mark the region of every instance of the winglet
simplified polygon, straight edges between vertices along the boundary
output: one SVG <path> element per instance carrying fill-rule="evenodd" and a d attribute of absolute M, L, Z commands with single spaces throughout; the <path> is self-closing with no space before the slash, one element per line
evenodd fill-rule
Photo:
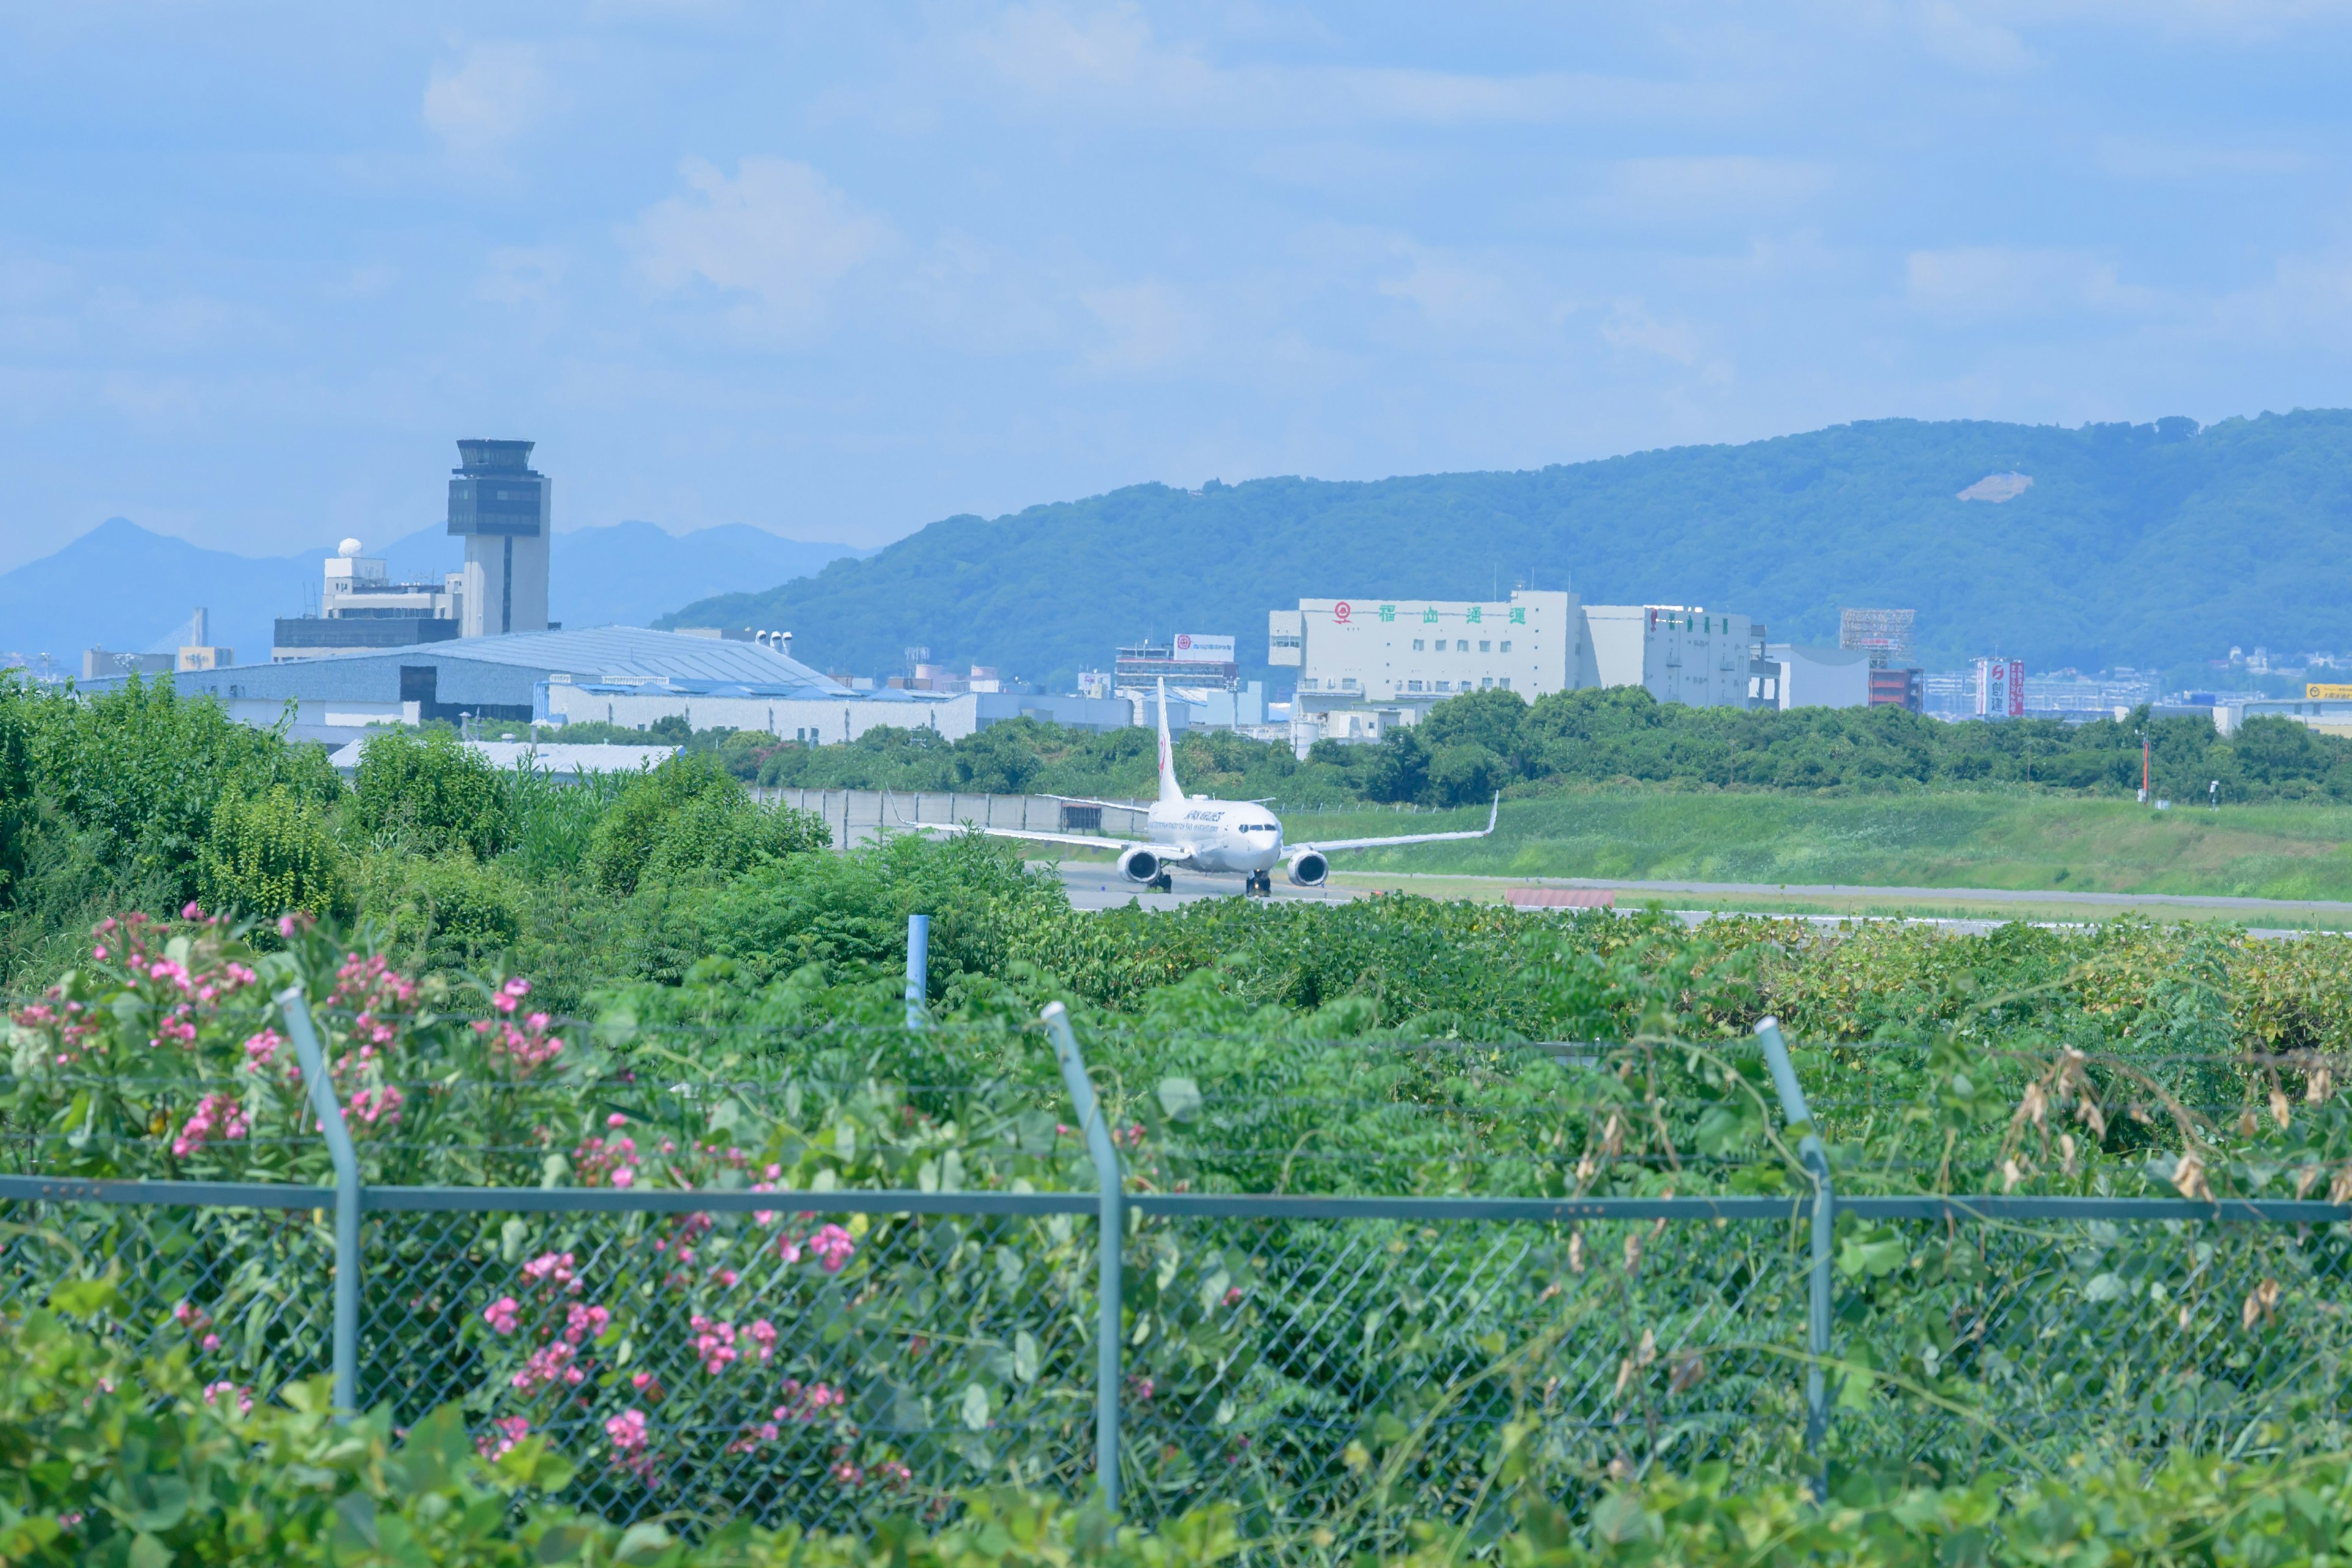
<path fill-rule="evenodd" d="M 1161 804 L 1181 804 L 1185 798 L 1176 776 L 1167 709 L 1168 697 L 1164 675 L 1158 681 L 1159 756 L 1159 799 Z"/>
<path fill-rule="evenodd" d="M 1490 807 L 1490 821 L 1485 832 L 1489 835 L 1495 830 L 1499 816 L 1499 789 L 1495 794 Z"/>

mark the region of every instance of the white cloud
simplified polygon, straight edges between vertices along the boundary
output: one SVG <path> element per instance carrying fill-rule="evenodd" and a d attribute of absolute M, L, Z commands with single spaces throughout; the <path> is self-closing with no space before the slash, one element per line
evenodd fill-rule
<path fill-rule="evenodd" d="M 555 302 L 555 292 L 567 269 L 569 259 L 563 249 L 553 247 L 500 247 L 489 252 L 484 272 L 477 280 L 473 291 L 475 298 L 492 303 L 512 306 L 543 307 Z"/>
<path fill-rule="evenodd" d="M 1932 314 L 1982 321 L 2086 310 L 2104 313 L 2140 313 L 2157 305 L 2162 298 L 2155 290 L 2122 283 L 2114 263 L 2077 251 L 1980 247 L 1910 253 L 1906 265 L 1906 291 L 1911 302 Z"/>
<path fill-rule="evenodd" d="M 1139 372 L 1160 369 L 1190 355 L 1204 333 L 1199 312 L 1165 283 L 1150 280 L 1082 292 L 1080 301 L 1102 327 L 1106 339 L 1088 357 L 1089 366 L 1102 371 Z"/>
<path fill-rule="evenodd" d="M 1687 120 L 1750 96 L 1746 89 L 1654 82 L 1575 71 L 1483 75 L 1407 67 L 1222 65 L 1192 46 L 1160 38 L 1140 8 L 1130 3 L 1080 8 L 1055 0 L 1035 0 L 1006 9 L 992 25 L 950 41 L 949 51 L 981 64 L 1034 107 L 1070 103 L 1126 119 L 1241 126 L 1399 124 L 1429 126 L 1481 123 L 1534 124 L 1629 118 Z"/>
<path fill-rule="evenodd" d="M 1916 0 L 1911 10 L 1911 23 L 1929 52 L 1953 64 L 1974 69 L 1999 72 L 2015 72 L 2033 68 L 2042 63 L 2013 29 L 1976 14 L 1957 0 Z"/>
<path fill-rule="evenodd" d="M 1611 166 L 1595 205 L 1607 216 L 1635 221 L 1680 223 L 1727 217 L 1790 218 L 1830 184 L 1830 169 L 1812 162 L 1745 155 L 1641 157 L 1621 160 Z"/>
<path fill-rule="evenodd" d="M 764 326 L 789 331 L 807 330 L 824 319 L 830 292 L 851 270 L 881 250 L 891 235 L 884 221 L 856 207 L 845 194 L 807 163 L 776 158 L 747 157 L 731 178 L 706 161 L 689 158 L 680 165 L 688 193 L 663 200 L 643 214 L 635 228 L 644 273 L 658 289 L 679 290 L 698 280 L 757 301 L 751 317 Z"/>
<path fill-rule="evenodd" d="M 457 61 L 436 63 L 424 95 L 422 111 L 425 123 L 454 154 L 478 156 L 496 153 L 537 121 L 551 103 L 550 83 L 537 47 L 518 43 L 483 43 L 468 46 Z"/>
<path fill-rule="evenodd" d="M 1621 301 L 1599 329 L 1601 338 L 1613 347 L 1641 350 L 1687 366 L 1696 363 L 1701 348 L 1698 333 L 1685 321 L 1659 322 L 1640 301 Z"/>

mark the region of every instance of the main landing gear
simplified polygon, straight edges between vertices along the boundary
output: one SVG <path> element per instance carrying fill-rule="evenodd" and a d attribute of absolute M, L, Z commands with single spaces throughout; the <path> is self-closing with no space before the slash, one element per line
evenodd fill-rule
<path fill-rule="evenodd" d="M 1169 873 L 1164 871 L 1147 885 L 1147 889 L 1165 893 L 1173 893 L 1172 876 Z"/>

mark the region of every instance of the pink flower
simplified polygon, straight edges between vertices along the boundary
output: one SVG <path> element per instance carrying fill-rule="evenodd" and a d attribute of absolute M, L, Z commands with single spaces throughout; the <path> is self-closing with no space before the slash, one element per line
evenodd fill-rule
<path fill-rule="evenodd" d="M 184 920 L 194 921 L 201 918 L 203 911 L 197 902 L 191 900 L 183 908 L 182 916 Z"/>
<path fill-rule="evenodd" d="M 576 1385 L 584 1380 L 585 1371 L 572 1363 L 573 1345 L 559 1341 L 541 1347 L 530 1357 L 524 1367 L 511 1376 L 511 1385 L 520 1391 L 529 1393 L 541 1386 L 560 1382 Z"/>
<path fill-rule="evenodd" d="M 643 1412 L 633 1408 L 606 1421 L 604 1428 L 615 1451 L 625 1455 L 644 1447 L 646 1442 L 646 1417 Z"/>
<path fill-rule="evenodd" d="M 576 1256 L 569 1251 L 562 1253 L 548 1252 L 525 1262 L 521 1271 L 526 1279 L 535 1284 L 564 1287 L 570 1293 L 578 1294 L 582 1287 L 575 1271 Z"/>
<path fill-rule="evenodd" d="M 215 1333 L 208 1333 L 205 1335 L 200 1342 L 200 1348 L 206 1352 L 218 1351 L 222 1342 L 220 1337 Z"/>
<path fill-rule="evenodd" d="M 563 1337 L 566 1342 L 575 1345 L 601 1334 L 609 1322 L 611 1313 L 603 1306 L 584 1306 L 575 1302 L 569 1306 Z"/>
<path fill-rule="evenodd" d="M 611 1176 L 611 1185 L 616 1188 L 626 1188 L 632 1186 L 634 1183 L 635 1173 L 632 1168 L 625 1164 L 614 1169 Z"/>
<path fill-rule="evenodd" d="M 281 938 L 289 938 L 294 934 L 295 923 L 293 917 L 289 914 L 281 916 L 278 923 L 278 929 Z"/>
<path fill-rule="evenodd" d="M 772 1322 L 763 1319 L 755 1321 L 750 1325 L 749 1334 L 756 1347 L 757 1359 L 763 1363 L 772 1359 L 779 1333 Z"/>
<path fill-rule="evenodd" d="M 606 1120 L 606 1125 L 610 1128 L 617 1129 L 625 1126 L 627 1122 L 627 1117 L 623 1113 L 615 1111 L 609 1114 Z"/>
<path fill-rule="evenodd" d="M 483 1315 L 485 1321 L 494 1331 L 501 1335 L 511 1335 L 519 1326 L 520 1303 L 511 1296 L 502 1298 L 486 1310 Z"/>
<path fill-rule="evenodd" d="M 495 1461 L 511 1450 L 529 1432 L 530 1425 L 527 1419 L 518 1415 L 494 1420 L 490 1424 L 496 1435 L 485 1434 L 478 1437 L 476 1447 L 484 1458 Z"/>
<path fill-rule="evenodd" d="M 740 1275 L 738 1271 L 730 1268 L 721 1268 L 713 1271 L 712 1278 L 724 1288 L 732 1288 L 739 1282 Z"/>
<path fill-rule="evenodd" d="M 184 1158 L 198 1151 L 215 1135 L 226 1141 L 243 1138 L 247 1131 L 241 1104 L 232 1096 L 217 1092 L 205 1095 L 186 1121 L 172 1146 L 175 1156 Z"/>
<path fill-rule="evenodd" d="M 856 1251 L 857 1244 L 850 1233 L 836 1224 L 828 1224 L 820 1229 L 808 1242 L 808 1248 L 818 1259 L 826 1273 L 839 1273 Z"/>
<path fill-rule="evenodd" d="M 239 1415 L 250 1415 L 254 1403 L 249 1391 L 226 1380 L 207 1384 L 203 1391 L 202 1397 L 206 1404 L 212 1403 L 218 1395 L 226 1394 L 234 1396 Z"/>

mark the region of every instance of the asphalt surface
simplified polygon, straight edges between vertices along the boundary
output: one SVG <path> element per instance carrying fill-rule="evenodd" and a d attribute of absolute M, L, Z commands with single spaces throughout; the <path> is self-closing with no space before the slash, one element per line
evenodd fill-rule
<path fill-rule="evenodd" d="M 1131 902 L 1148 910 L 1167 910 L 1208 898 L 1236 896 L 1241 892 L 1243 879 L 1236 875 L 1213 875 L 1171 872 L 1174 892 L 1165 894 L 1139 889 L 1118 875 L 1115 866 L 1107 862 L 1063 863 L 1060 869 L 1073 908 L 1085 911 L 1124 907 Z M 1274 878 L 1274 899 L 1279 901 L 1298 900 L 1337 903 L 1365 895 L 1367 890 L 1332 888 L 1303 889 L 1291 886 L 1277 868 Z"/>
<path fill-rule="evenodd" d="M 1534 877 L 1524 879 L 1494 879 L 1517 885 L 1630 891 L 1647 896 L 1679 893 L 1750 898 L 1780 895 L 1854 897 L 1911 900 L 1932 902 L 2052 903 L 2122 908 L 2168 907 L 2230 910 L 2253 914 L 2308 914 L 2352 918 L 2352 903 L 2323 900 L 2280 900 L 2234 896 L 2079 891 L 2062 889 L 2032 890 L 1828 884 L 1777 884 L 1685 881 L 1646 881 Z M 1435 879 L 1444 874 L 1383 873 L 1403 883 L 1425 874 Z"/>
<path fill-rule="evenodd" d="M 1172 872 L 1173 892 L 1141 890 L 1118 877 L 1112 864 L 1097 862 L 1064 863 L 1059 868 L 1073 908 L 1089 912 L 1134 905 L 1146 910 L 1171 910 L 1203 899 L 1239 896 L 1241 878 Z M 1867 895 L 1948 900 L 1980 899 L 2007 902 L 2050 901 L 2053 895 L 2000 890 L 1897 889 L 1856 886 L 1650 882 L 1550 879 L 1493 879 L 1494 885 L 1577 887 L 1652 895 L 1667 892 L 1768 896 L 1774 893 Z M 2126 907 L 2152 903 L 2290 915 L 2313 911 L 2352 910 L 2352 905 L 2318 902 L 2287 904 L 2255 899 L 2177 895 L 2069 894 L 2067 901 Z M 1850 921 L 1895 920 L 1902 923 L 1934 925 L 1964 934 L 1985 934 L 2008 922 L 1991 918 L 1868 916 L 1793 910 L 1779 915 L 1829 928 Z M 1276 901 L 1344 902 L 1382 890 L 1365 887 L 1294 888 L 1276 869 L 1272 897 Z M 1692 927 L 1711 919 L 1751 916 L 1758 911 L 1664 910 Z M 2257 938 L 2290 938 L 2306 934 L 2299 929 L 2251 926 L 2247 933 Z M 1412 875 L 1388 873 L 1409 886 Z M 2043 921 L 2035 924 L 2064 925 L 2077 922 Z"/>

